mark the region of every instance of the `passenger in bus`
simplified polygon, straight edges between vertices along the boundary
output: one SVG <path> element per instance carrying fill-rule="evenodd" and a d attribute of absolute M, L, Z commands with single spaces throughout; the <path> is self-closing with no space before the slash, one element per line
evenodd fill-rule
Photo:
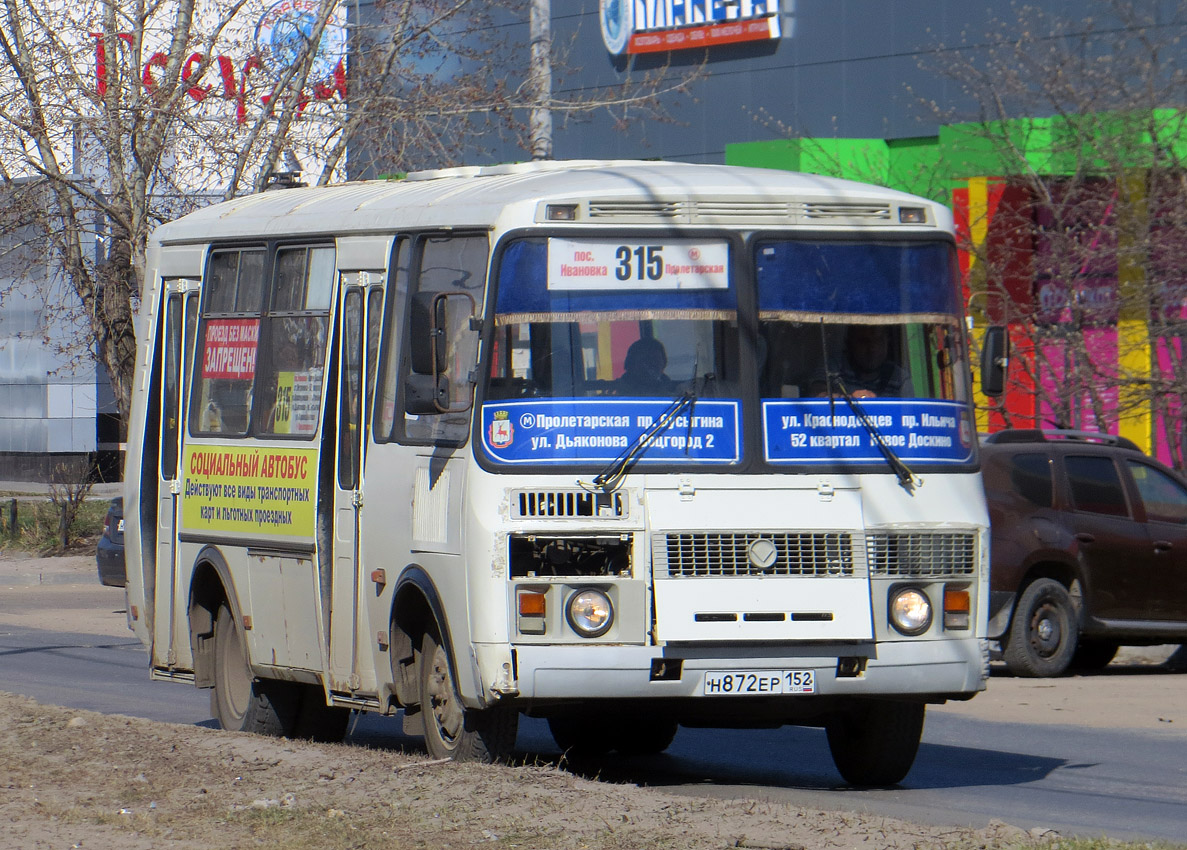
<path fill-rule="evenodd" d="M 861 324 L 848 326 L 845 339 L 845 357 L 838 375 L 853 398 L 890 397 L 910 397 L 914 394 L 908 373 L 892 358 L 890 349 L 891 335 L 886 325 L 868 325 Z M 829 390 L 825 377 L 821 373 L 813 383 L 814 392 L 818 396 L 827 395 Z"/>
<path fill-rule="evenodd" d="M 214 400 L 210 400 L 202 412 L 199 426 L 201 431 L 206 432 L 221 432 L 223 429 L 221 410 L 218 404 Z"/>
<path fill-rule="evenodd" d="M 624 373 L 615 381 L 615 388 L 618 395 L 628 395 L 651 396 L 655 395 L 668 396 L 676 391 L 677 383 L 664 373 L 667 363 L 666 350 L 660 341 L 652 337 L 645 337 L 637 340 L 629 346 L 624 362 Z"/>

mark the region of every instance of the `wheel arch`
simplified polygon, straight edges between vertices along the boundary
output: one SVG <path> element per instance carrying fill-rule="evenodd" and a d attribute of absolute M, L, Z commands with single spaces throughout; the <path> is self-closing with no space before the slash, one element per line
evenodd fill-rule
<path fill-rule="evenodd" d="M 1078 564 L 1052 558 L 1035 561 L 1027 567 L 1016 589 L 1009 620 L 1012 622 L 1018 603 L 1028 587 L 1036 581 L 1042 579 L 1051 579 L 1061 584 L 1072 597 L 1078 619 L 1082 619 L 1082 607 L 1076 587 L 1083 588 L 1083 582 Z M 1009 621 L 1006 625 L 1008 630 Z"/>
<path fill-rule="evenodd" d="M 441 647 L 445 650 L 452 675 L 463 697 L 471 697 L 477 689 L 477 704 L 485 706 L 480 687 L 465 687 L 478 681 L 474 671 L 468 671 L 463 677 L 451 627 L 440 594 L 431 578 L 422 566 L 415 564 L 405 567 L 397 580 L 393 596 L 390 624 L 390 647 L 393 681 L 396 699 L 402 706 L 414 706 L 419 704 L 418 680 L 421 638 L 430 626 L 435 626 Z"/>
<path fill-rule="evenodd" d="M 202 688 L 214 687 L 214 658 L 213 635 L 215 618 L 220 604 L 227 604 L 236 622 L 242 623 L 242 613 L 230 570 L 225 559 L 215 546 L 206 546 L 197 555 L 191 578 L 188 609 L 188 622 L 194 667 L 195 685 Z"/>

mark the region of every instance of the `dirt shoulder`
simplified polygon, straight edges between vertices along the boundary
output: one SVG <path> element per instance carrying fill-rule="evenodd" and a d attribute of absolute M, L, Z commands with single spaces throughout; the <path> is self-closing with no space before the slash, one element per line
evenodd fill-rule
<path fill-rule="evenodd" d="M 869 846 L 893 850 L 923 848 L 1007 848 L 1032 843 L 1029 834 L 998 823 L 982 830 L 921 826 L 879 816 L 831 813 L 766 802 L 696 799 L 584 779 L 552 766 L 501 767 L 432 762 L 404 753 L 369 750 L 357 746 L 308 744 L 38 705 L 25 698 L 0 693 L 0 847 L 123 850 L 284 847 L 293 850 L 498 846 L 546 850 L 747 847 L 816 849 Z"/>

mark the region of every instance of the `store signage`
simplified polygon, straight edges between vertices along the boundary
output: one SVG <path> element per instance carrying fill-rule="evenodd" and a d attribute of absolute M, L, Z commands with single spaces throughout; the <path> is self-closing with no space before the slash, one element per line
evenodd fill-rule
<path fill-rule="evenodd" d="M 599 0 L 599 16 L 602 35 L 608 51 L 615 55 L 671 51 L 777 38 L 781 37 L 779 0 Z"/>
<path fill-rule="evenodd" d="M 255 31 L 255 41 L 258 53 L 267 68 L 278 76 L 293 67 L 301 58 L 312 37 L 321 4 L 320 0 L 280 0 L 271 5 L 260 18 Z M 309 76 L 315 80 L 328 79 L 345 59 L 347 47 L 346 11 L 340 6 L 330 14 L 322 33 L 313 60 Z"/>

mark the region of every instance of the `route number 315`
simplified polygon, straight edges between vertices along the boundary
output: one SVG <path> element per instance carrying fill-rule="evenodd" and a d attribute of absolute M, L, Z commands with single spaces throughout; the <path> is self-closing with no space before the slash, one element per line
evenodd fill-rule
<path fill-rule="evenodd" d="M 638 280 L 649 280 L 656 281 L 661 279 L 664 271 L 661 246 L 640 246 L 634 247 L 622 245 L 615 250 L 615 257 L 618 263 L 615 269 L 615 276 L 619 281 Z"/>

